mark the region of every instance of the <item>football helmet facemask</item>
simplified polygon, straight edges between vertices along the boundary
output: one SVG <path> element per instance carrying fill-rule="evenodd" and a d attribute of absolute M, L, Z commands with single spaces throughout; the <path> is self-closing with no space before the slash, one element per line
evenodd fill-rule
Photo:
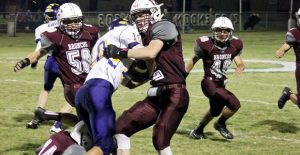
<path fill-rule="evenodd" d="M 300 27 L 300 7 L 299 9 L 295 14 L 295 15 L 297 22 L 297 26 Z"/>
<path fill-rule="evenodd" d="M 136 24 L 137 27 L 140 33 L 142 33 L 146 32 L 149 26 L 149 25 L 161 20 L 164 15 L 161 11 L 160 7 L 164 4 L 158 4 L 153 0 L 135 0 L 132 5 L 131 7 L 130 14 L 130 19 L 132 23 Z"/>
<path fill-rule="evenodd" d="M 89 134 L 87 127 L 83 121 L 81 121 L 77 123 L 74 128 L 70 133 L 70 135 L 77 143 L 78 144 L 82 146 L 87 150 L 89 150 L 93 145 L 92 140 Z"/>
<path fill-rule="evenodd" d="M 49 21 L 53 21 L 57 19 L 57 15 L 59 8 L 59 4 L 53 3 L 51 4 L 49 4 L 46 8 L 44 14 L 45 19 L 45 23 L 48 23 Z"/>
<path fill-rule="evenodd" d="M 59 9 L 57 14 L 57 18 L 59 26 L 60 29 L 70 36 L 75 39 L 79 38 L 80 34 L 83 24 L 83 17 L 81 9 L 76 4 L 72 3 L 63 3 L 65 4 L 61 5 Z"/>
<path fill-rule="evenodd" d="M 228 42 L 226 41 L 230 40 L 233 34 L 233 32 L 234 28 L 232 23 L 230 19 L 226 17 L 217 17 L 211 27 L 212 33 L 213 31 L 213 36 L 212 36 L 217 42 L 222 43 L 222 44 Z"/>

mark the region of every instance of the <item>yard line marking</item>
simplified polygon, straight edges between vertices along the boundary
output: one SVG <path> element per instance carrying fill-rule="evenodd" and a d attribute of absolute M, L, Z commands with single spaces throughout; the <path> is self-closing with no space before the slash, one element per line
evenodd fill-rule
<path fill-rule="evenodd" d="M 274 72 L 291 72 L 295 71 L 295 62 L 285 61 L 281 61 L 262 59 L 246 59 L 242 60 L 245 62 L 258 63 L 265 63 L 278 64 L 282 66 L 282 67 L 277 68 L 273 68 L 255 69 L 247 68 L 243 71 L 246 72 L 259 72 L 263 73 Z M 0 57 L 0 63 L 14 63 L 23 58 L 18 57 Z M 203 72 L 203 69 L 198 69 L 194 68 L 191 72 Z M 45 63 L 46 57 L 43 57 L 39 62 Z M 228 69 L 228 72 L 234 72 L 234 69 Z M 185 61 L 188 61 L 190 59 L 185 59 Z"/>
<path fill-rule="evenodd" d="M 21 80 L 11 79 L 3 79 L 5 80 L 0 80 L 0 82 L 15 82 L 22 83 L 35 84 L 42 84 L 42 82 L 34 81 Z"/>

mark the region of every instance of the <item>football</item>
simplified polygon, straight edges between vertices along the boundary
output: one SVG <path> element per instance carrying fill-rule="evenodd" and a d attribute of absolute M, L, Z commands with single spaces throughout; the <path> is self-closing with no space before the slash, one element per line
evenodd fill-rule
<path fill-rule="evenodd" d="M 144 82 L 144 81 L 149 79 L 149 72 L 147 68 L 146 62 L 143 60 L 134 60 L 130 67 L 129 68 L 128 72 L 127 73 L 132 79 L 133 81 L 138 82 Z"/>

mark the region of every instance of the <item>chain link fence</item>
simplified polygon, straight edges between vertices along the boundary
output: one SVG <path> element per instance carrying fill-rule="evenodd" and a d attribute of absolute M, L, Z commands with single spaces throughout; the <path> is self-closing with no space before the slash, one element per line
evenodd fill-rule
<path fill-rule="evenodd" d="M 191 32 L 199 30 L 205 30 L 210 29 L 210 27 L 215 18 L 221 16 L 225 16 L 231 19 L 233 23 L 236 30 L 246 31 L 251 30 L 263 31 L 276 30 L 287 30 L 288 28 L 289 13 L 267 12 L 243 12 L 241 15 L 237 12 L 229 12 L 225 13 L 215 12 L 187 12 L 183 15 L 182 12 L 165 12 L 165 18 L 166 18 L 174 22 L 181 30 L 184 27 L 185 32 Z M 43 13 L 29 12 L 19 12 L 15 14 L 11 14 L 6 12 L 0 12 L 0 32 L 4 33 L 8 32 L 10 26 L 12 25 L 11 22 L 14 22 L 15 29 L 16 33 L 21 32 L 33 32 L 35 28 L 44 22 L 44 18 Z M 120 17 L 127 17 L 129 13 L 125 12 L 84 12 L 84 16 L 85 22 L 90 24 L 99 25 L 102 29 L 106 29 L 107 25 L 114 19 Z M 293 25 L 296 22 L 292 22 Z"/>

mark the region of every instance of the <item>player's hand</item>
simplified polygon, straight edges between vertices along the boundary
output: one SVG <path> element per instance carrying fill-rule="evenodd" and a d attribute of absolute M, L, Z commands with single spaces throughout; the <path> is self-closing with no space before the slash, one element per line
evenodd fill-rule
<path fill-rule="evenodd" d="M 238 67 L 236 68 L 235 69 L 235 73 L 238 77 L 241 76 L 244 69 Z"/>
<path fill-rule="evenodd" d="M 30 60 L 28 58 L 24 58 L 26 59 L 23 59 L 16 63 L 16 65 L 14 67 L 14 71 L 16 72 L 29 65 L 30 65 Z"/>
<path fill-rule="evenodd" d="M 275 57 L 278 58 L 282 58 L 284 56 L 285 52 L 282 50 L 277 50 L 275 54 Z"/>
<path fill-rule="evenodd" d="M 127 58 L 128 51 L 127 50 L 123 50 L 114 45 L 111 44 L 109 45 L 105 48 L 103 52 L 103 56 L 106 58 L 115 58 L 119 59 L 123 58 Z"/>

